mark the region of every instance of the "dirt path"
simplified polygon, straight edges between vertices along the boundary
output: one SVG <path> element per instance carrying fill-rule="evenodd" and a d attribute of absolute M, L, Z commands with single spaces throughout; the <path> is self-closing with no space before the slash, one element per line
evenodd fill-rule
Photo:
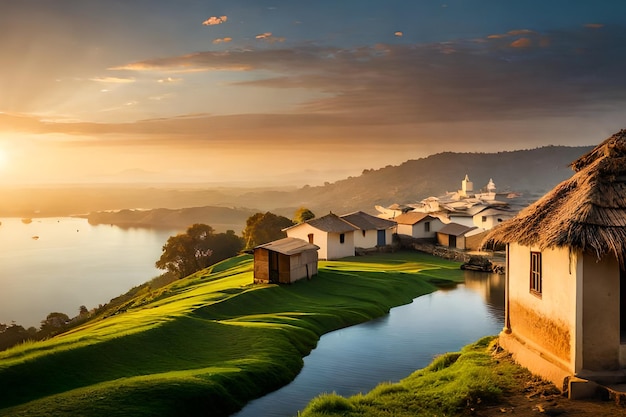
<path fill-rule="evenodd" d="M 593 400 L 569 400 L 558 391 L 554 385 L 531 375 L 528 371 L 517 373 L 515 387 L 505 394 L 504 400 L 500 404 L 492 405 L 481 405 L 470 411 L 469 415 L 481 417 L 492 417 L 497 416 L 501 417 L 512 416 L 533 417 L 548 416 L 601 417 L 626 416 L 626 407 L 620 406 L 611 401 Z M 498 360 L 512 361 L 510 355 L 503 353 L 498 353 Z"/>

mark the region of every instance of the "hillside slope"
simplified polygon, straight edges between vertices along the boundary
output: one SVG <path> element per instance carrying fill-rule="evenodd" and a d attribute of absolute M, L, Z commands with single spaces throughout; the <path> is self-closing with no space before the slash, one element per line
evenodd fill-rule
<path fill-rule="evenodd" d="M 290 382 L 302 368 L 303 360 L 324 333 L 381 316 L 394 306 L 411 302 L 414 297 L 436 290 L 434 282 L 462 281 L 463 274 L 456 263 L 417 253 L 396 253 L 320 263 L 319 275 L 289 286 L 252 285 L 252 258 L 248 255 L 233 258 L 159 289 L 144 292 L 108 313 L 106 318 L 98 319 L 46 341 L 24 344 L 0 353 L 0 416 L 180 416 L 199 415 L 228 416 L 248 401 Z"/>

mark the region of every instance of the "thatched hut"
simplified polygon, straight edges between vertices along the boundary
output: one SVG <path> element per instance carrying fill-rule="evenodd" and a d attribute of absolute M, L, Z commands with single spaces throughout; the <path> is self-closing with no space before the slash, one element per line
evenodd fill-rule
<path fill-rule="evenodd" d="M 537 202 L 521 211 L 516 217 L 503 223 L 488 234 L 482 245 L 497 243 L 507 244 L 507 273 L 505 326 L 500 338 L 501 345 L 511 352 L 518 361 L 532 371 L 554 382 L 575 397 L 596 382 L 602 383 L 626 381 L 626 217 L 626 130 L 621 130 L 570 165 L 575 172 L 571 178 L 561 183 Z M 573 383 L 580 382 L 582 377 L 586 384 Z"/>

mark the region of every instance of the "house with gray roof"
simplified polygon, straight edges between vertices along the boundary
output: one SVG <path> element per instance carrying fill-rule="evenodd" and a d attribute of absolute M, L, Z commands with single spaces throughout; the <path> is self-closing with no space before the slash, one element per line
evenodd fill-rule
<path fill-rule="evenodd" d="M 318 253 L 320 259 L 332 260 L 355 255 L 354 235 L 358 228 L 335 214 L 331 212 L 329 214 L 283 229 L 287 234 L 287 236 L 301 239 L 311 244 L 316 244 L 319 248 Z"/>
<path fill-rule="evenodd" d="M 356 248 L 368 249 L 390 245 L 397 226 L 396 222 L 371 215 L 361 211 L 353 212 L 339 217 L 359 229 L 354 232 L 354 243 Z"/>

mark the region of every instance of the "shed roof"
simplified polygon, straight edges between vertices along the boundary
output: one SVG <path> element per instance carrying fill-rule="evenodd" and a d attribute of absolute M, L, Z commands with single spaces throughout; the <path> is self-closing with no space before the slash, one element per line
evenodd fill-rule
<path fill-rule="evenodd" d="M 296 238 L 292 237 L 289 237 L 263 244 L 254 248 L 262 248 L 276 252 L 286 255 L 291 255 L 300 253 L 312 250 L 318 250 L 319 248 L 317 245 L 311 244 L 301 239 Z"/>
<path fill-rule="evenodd" d="M 615 255 L 623 267 L 626 254 L 626 130 L 621 130 L 604 141 L 589 152 L 570 164 L 575 172 L 571 178 L 562 182 L 538 201 L 519 212 L 515 218 L 502 223 L 491 231 L 483 241 L 483 245 L 492 242 L 512 243 L 517 242 L 526 246 L 536 246 L 540 248 L 567 247 L 585 252 L 595 253 L 598 259 L 607 254 Z"/>
<path fill-rule="evenodd" d="M 438 233 L 455 236 L 460 236 L 478 227 L 471 227 L 463 225 L 456 223 L 450 223 L 439 229 Z"/>
<path fill-rule="evenodd" d="M 361 230 L 385 230 L 393 227 L 397 224 L 395 222 L 377 217 L 366 213 L 361 211 L 353 212 L 339 217 L 344 220 Z"/>
<path fill-rule="evenodd" d="M 399 215 L 393 219 L 399 224 L 413 225 L 427 218 L 431 219 L 435 219 L 427 213 L 417 212 L 409 212 Z"/>

